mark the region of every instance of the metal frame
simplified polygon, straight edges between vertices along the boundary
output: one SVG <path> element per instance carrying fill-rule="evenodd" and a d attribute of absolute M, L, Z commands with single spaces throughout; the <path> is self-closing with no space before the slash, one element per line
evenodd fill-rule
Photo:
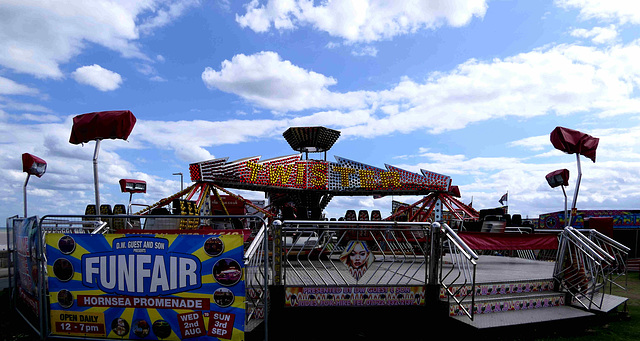
<path fill-rule="evenodd" d="M 279 237 L 274 237 L 274 244 L 277 239 L 284 250 L 281 265 L 275 258 L 272 268 L 277 277 L 278 267 L 282 273 L 282 286 L 342 286 L 375 285 L 389 286 L 404 285 L 425 285 L 427 281 L 426 272 L 424 278 L 417 279 L 418 272 L 426 267 L 428 256 L 429 223 L 373 221 L 283 221 L 281 226 L 274 226 L 274 232 L 279 229 Z M 357 279 L 350 276 L 339 259 L 345 243 L 352 240 L 367 240 L 376 260 L 361 278 Z M 292 245 L 287 249 L 287 237 Z"/>
<path fill-rule="evenodd" d="M 271 282 L 272 276 L 269 265 L 269 236 L 270 228 L 262 218 L 263 225 L 256 235 L 253 241 L 245 251 L 245 283 L 246 287 L 245 302 L 245 331 L 250 324 L 259 324 L 263 319 L 265 327 L 265 341 L 268 341 L 269 301 L 268 288 Z"/>
<path fill-rule="evenodd" d="M 464 204 L 448 193 L 440 192 L 434 192 L 430 194 L 410 205 L 401 207 L 390 216 L 383 219 L 383 220 L 388 221 L 393 220 L 397 217 L 405 213 L 409 213 L 408 220 L 412 222 L 417 221 L 421 213 L 426 212 L 424 216 L 428 219 L 437 207 L 439 205 L 444 205 L 448 208 L 450 213 L 459 221 L 472 220 L 477 220 L 479 217 L 479 213 L 472 208 Z M 463 214 L 461 215 L 457 212 L 454 206 Z M 433 219 L 436 221 L 440 221 L 440 219 Z"/>
<path fill-rule="evenodd" d="M 453 265 L 449 271 L 445 272 L 443 268 L 445 252 L 440 252 L 439 258 L 441 256 L 439 282 L 449 299 L 454 300 L 460 309 L 473 321 L 475 313 L 475 286 L 477 262 L 479 258 L 477 254 L 445 223 L 434 223 L 434 229 L 438 228 L 444 236 L 440 240 L 447 242 L 447 245 L 442 245 L 448 249 L 450 260 Z M 467 299 L 472 300 L 468 306 Z"/>
<path fill-rule="evenodd" d="M 610 285 L 610 292 L 613 285 L 614 285 L 626 291 L 627 281 L 627 261 L 630 250 L 631 249 L 594 229 L 586 231 L 589 239 L 599 246 L 603 250 L 615 259 L 609 263 L 607 263 L 603 270 L 605 278 Z M 616 280 L 624 275 L 625 281 L 624 285 L 617 283 Z"/>
<path fill-rule="evenodd" d="M 554 271 L 554 279 L 559 285 L 559 289 L 564 288 L 573 298 L 577 302 L 585 308 L 589 310 L 594 306 L 600 310 L 605 295 L 600 295 L 598 300 L 596 294 L 605 287 L 611 272 L 610 268 L 619 268 L 618 258 L 608 253 L 601 245 L 608 249 L 610 245 L 621 252 L 627 248 L 612 240 L 594 230 L 581 231 L 567 226 L 560 236 L 560 243 Z M 590 232 L 594 237 L 589 238 L 580 232 Z M 626 270 L 626 265 L 621 267 Z M 599 243 L 594 242 L 595 238 Z"/>
<path fill-rule="evenodd" d="M 46 256 L 44 252 L 44 243 L 46 234 L 55 232 L 72 233 L 103 234 L 109 231 L 107 223 L 111 219 L 152 219 L 157 218 L 188 219 L 212 219 L 245 218 L 258 219 L 262 222 L 262 226 L 258 232 L 253 242 L 246 248 L 244 257 L 245 267 L 245 282 L 247 294 L 253 288 L 260 286 L 260 293 L 256 300 L 252 300 L 247 296 L 245 300 L 245 330 L 249 321 L 260 318 L 259 314 L 255 314 L 255 310 L 249 312 L 248 306 L 252 304 L 263 307 L 264 314 L 262 318 L 266 321 L 268 317 L 268 295 L 267 295 L 270 276 L 268 256 L 268 239 L 269 231 L 266 221 L 261 217 L 257 215 L 227 216 L 165 216 L 113 215 L 46 215 L 39 219 L 37 227 L 38 243 L 36 259 L 39 271 L 37 288 L 39 309 L 38 326 L 32 324 L 20 310 L 16 311 L 42 340 L 49 339 L 76 339 L 113 340 L 108 338 L 96 337 L 69 337 L 57 335 L 51 335 L 49 316 L 48 295 L 46 283 Z M 16 219 L 22 220 L 26 218 L 13 217 L 7 219 L 7 231 L 12 230 Z M 10 252 L 15 251 L 16 236 L 13 232 L 13 237 L 8 246 Z M 11 288 L 15 287 L 14 279 L 10 278 Z M 267 340 L 268 331 L 265 322 L 265 340 Z"/>

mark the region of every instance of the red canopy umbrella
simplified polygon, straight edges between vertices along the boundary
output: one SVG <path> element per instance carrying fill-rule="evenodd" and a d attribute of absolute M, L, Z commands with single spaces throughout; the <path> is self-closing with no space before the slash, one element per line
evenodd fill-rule
<path fill-rule="evenodd" d="M 27 216 L 27 193 L 26 189 L 29 179 L 31 175 L 35 175 L 40 178 L 46 171 L 47 164 L 46 161 L 34 155 L 27 153 L 22 153 L 23 172 L 27 173 L 27 177 L 24 184 L 23 189 L 24 215 L 25 219 Z"/>
<path fill-rule="evenodd" d="M 122 110 L 118 111 L 108 111 L 88 113 L 76 116 L 73 120 L 73 125 L 69 142 L 73 144 L 78 144 L 85 143 L 90 141 L 106 139 L 121 139 L 126 140 L 130 134 L 136 122 L 135 116 L 128 110 Z"/>
<path fill-rule="evenodd" d="M 565 169 L 561 169 L 549 173 L 546 175 L 546 179 L 549 185 L 553 188 L 560 186 L 562 188 L 565 200 L 564 211 L 564 215 L 565 223 L 568 227 L 568 223 L 567 196 L 564 187 L 569 185 L 568 181 L 569 179 L 569 170 Z"/>
<path fill-rule="evenodd" d="M 598 146 L 599 139 L 578 131 L 562 127 L 556 127 L 551 133 L 550 138 L 551 142 L 555 148 L 569 154 L 577 153 L 577 154 L 582 155 L 590 159 L 594 162 L 596 161 L 596 150 Z"/>
<path fill-rule="evenodd" d="M 23 167 L 23 171 L 31 175 L 35 175 L 40 178 L 46 171 L 47 164 L 46 161 L 34 155 L 27 153 L 23 153 L 22 156 Z"/>
<path fill-rule="evenodd" d="M 73 125 L 69 142 L 73 144 L 80 144 L 95 140 L 96 144 L 93 158 L 94 178 L 96 205 L 96 211 L 99 212 L 100 206 L 99 190 L 98 171 L 98 165 L 97 161 L 101 139 L 121 139 L 126 140 L 133 129 L 136 122 L 135 116 L 128 110 L 119 110 L 117 111 L 107 111 L 88 113 L 76 116 L 73 120 Z"/>
<path fill-rule="evenodd" d="M 565 169 L 561 169 L 549 173 L 545 176 L 549 184 L 552 188 L 559 186 L 567 186 L 570 184 L 568 183 L 569 177 L 569 170 Z"/>
<path fill-rule="evenodd" d="M 555 148 L 569 154 L 576 154 L 578 172 L 571 213 L 567 222 L 567 226 L 571 225 L 571 220 L 576 207 L 578 192 L 582 174 L 579 155 L 582 155 L 590 159 L 595 163 L 596 155 L 596 151 L 599 141 L 599 139 L 578 131 L 562 127 L 556 127 L 550 135 L 551 142 Z"/>

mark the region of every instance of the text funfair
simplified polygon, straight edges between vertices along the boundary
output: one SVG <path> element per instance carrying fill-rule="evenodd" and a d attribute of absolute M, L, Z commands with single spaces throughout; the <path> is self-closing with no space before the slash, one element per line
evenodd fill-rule
<path fill-rule="evenodd" d="M 82 256 L 82 281 L 84 286 L 91 287 L 97 287 L 104 292 L 124 295 L 141 296 L 150 294 L 159 295 L 180 292 L 201 287 L 201 272 L 199 260 L 193 255 L 171 252 L 167 252 L 167 240 L 159 238 L 147 237 L 138 237 L 136 238 L 128 238 L 114 239 L 111 252 L 86 254 Z"/>

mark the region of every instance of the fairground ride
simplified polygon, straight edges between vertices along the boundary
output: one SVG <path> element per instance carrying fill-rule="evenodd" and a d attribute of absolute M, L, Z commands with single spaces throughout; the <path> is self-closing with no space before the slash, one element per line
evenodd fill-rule
<path fill-rule="evenodd" d="M 261 213 L 269 220 L 275 219 L 322 220 L 322 212 L 335 196 L 424 196 L 419 201 L 398 210 L 384 220 L 425 221 L 441 219 L 444 206 L 456 220 L 476 220 L 478 212 L 455 198 L 460 196 L 458 186 L 451 186 L 451 177 L 424 170 L 419 174 L 385 164 L 385 168 L 379 168 L 335 155 L 336 162 L 326 161 L 326 153 L 340 137 L 341 132 L 323 127 L 291 127 L 282 134 L 296 154 L 261 160 L 261 155 L 232 161 L 224 157 L 190 164 L 189 169 L 193 185 L 142 210 L 136 214 L 149 214 L 154 210 L 173 203 L 179 203 L 182 197 L 194 204 L 187 214 L 204 216 L 213 214 L 211 199 L 222 205 L 223 211 L 216 214 L 229 214 L 220 192 L 239 200 Z M 233 193 L 228 189 L 238 189 L 265 192 L 269 205 L 265 208 L 254 205 L 251 201 Z M 310 153 L 325 153 L 322 160 L 308 158 Z"/>

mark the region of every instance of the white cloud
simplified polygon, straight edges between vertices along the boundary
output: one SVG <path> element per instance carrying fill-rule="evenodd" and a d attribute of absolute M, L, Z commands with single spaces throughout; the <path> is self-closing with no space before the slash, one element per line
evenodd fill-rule
<path fill-rule="evenodd" d="M 230 60 L 222 61 L 220 72 L 208 67 L 202 74 L 202 78 L 207 87 L 236 94 L 245 99 L 260 106 L 275 110 L 296 111 L 311 108 L 340 107 L 351 107 L 362 104 L 361 95 L 332 93 L 327 88 L 337 83 L 336 79 L 295 66 L 289 61 L 282 60 L 278 54 L 274 52 L 267 51 L 248 56 L 241 54 L 235 56 Z"/>
<path fill-rule="evenodd" d="M 357 56 L 369 56 L 373 57 L 377 56 L 378 51 L 376 47 L 370 46 L 366 46 L 364 47 L 355 49 L 352 51 L 352 55 Z"/>
<path fill-rule="evenodd" d="M 136 41 L 140 36 L 141 28 L 147 33 L 152 29 L 166 24 L 197 3 L 192 0 L 183 1 L 149 0 L 135 1 L 121 0 L 63 1 L 11 0 L 0 2 L 0 64 L 17 72 L 29 74 L 42 78 L 52 78 L 59 79 L 64 76 L 59 64 L 64 64 L 92 44 L 100 45 L 117 52 L 128 58 L 149 59 L 140 49 Z M 137 22 L 143 22 L 142 26 L 137 26 Z"/>
<path fill-rule="evenodd" d="M 533 136 L 522 139 L 521 140 L 513 141 L 508 145 L 518 147 L 523 147 L 533 151 L 540 151 L 544 149 L 549 146 L 550 141 L 550 137 L 546 135 L 541 136 Z"/>
<path fill-rule="evenodd" d="M 570 173 L 570 183 L 566 190 L 571 204 L 577 173 L 577 165 L 575 155 L 569 155 L 554 149 L 549 140 L 549 135 L 528 137 L 519 141 L 514 141 L 509 145 L 530 145 L 534 150 L 544 149 L 550 152 L 537 155 L 535 160 L 528 157 L 469 157 L 462 155 L 452 155 L 436 152 L 422 153 L 422 162 L 411 164 L 396 164 L 395 166 L 417 172 L 424 169 L 452 176 L 453 184 L 460 186 L 463 202 L 469 202 L 473 196 L 474 207 L 488 208 L 499 206 L 497 201 L 502 193 L 509 191 L 509 212 L 537 217 L 538 214 L 563 210 L 564 200 L 561 190 L 549 188 L 544 175 L 558 169 L 568 169 Z M 639 138 L 640 126 L 635 125 L 622 129 L 596 129 L 583 131 L 601 139 L 599 141 L 597 163 L 581 157 L 582 177 L 578 199 L 578 208 L 601 209 L 625 209 L 635 207 L 640 197 L 635 180 L 640 177 L 640 158 L 638 153 L 625 153 L 623 146 L 629 150 L 636 149 L 640 143 Z"/>
<path fill-rule="evenodd" d="M 8 99 L 0 98 L 0 108 L 6 109 L 11 111 L 28 112 L 33 112 L 52 113 L 52 110 L 48 108 L 41 105 L 30 103 L 26 103 L 18 102 Z"/>
<path fill-rule="evenodd" d="M 53 115 L 37 115 L 29 113 L 26 113 L 19 116 L 19 118 L 23 120 L 27 120 L 35 122 L 45 123 L 52 122 L 58 122 L 61 120 L 59 116 Z"/>
<path fill-rule="evenodd" d="M 143 32 L 148 33 L 154 29 L 168 24 L 184 14 L 188 10 L 193 7 L 197 6 L 200 2 L 199 0 L 183 0 L 174 2 L 158 1 L 152 5 L 153 11 L 155 15 L 152 17 L 146 18 L 139 26 L 139 30 Z"/>
<path fill-rule="evenodd" d="M 253 0 L 245 6 L 247 12 L 243 15 L 236 15 L 236 21 L 243 27 L 248 27 L 257 32 L 267 32 L 273 27 L 278 30 L 289 30 L 305 25 L 313 26 L 317 30 L 326 32 L 332 36 L 342 38 L 348 41 L 361 41 L 370 42 L 415 32 L 421 29 L 433 29 L 446 24 L 455 27 L 467 25 L 474 17 L 484 18 L 487 8 L 486 0 L 436 0 L 432 1 L 410 0 L 383 1 L 373 0 L 359 0 L 329 1 L 316 5 L 313 1 L 297 0 L 269 0 L 264 4 L 257 0 Z"/>
<path fill-rule="evenodd" d="M 136 129 L 131 133 L 130 140 L 136 140 L 142 143 L 154 146 L 163 150 L 172 150 L 179 159 L 189 162 L 195 162 L 213 158 L 213 155 L 205 148 L 227 144 L 233 144 L 250 141 L 255 138 L 264 138 L 285 130 L 287 126 L 287 122 L 272 120 L 239 120 L 217 121 L 178 121 L 172 122 L 139 120 L 136 125 Z"/>
<path fill-rule="evenodd" d="M 0 76 L 0 95 L 34 95 L 38 94 L 38 90 L 22 84 L 20 84 L 10 79 Z"/>
<path fill-rule="evenodd" d="M 150 81 L 163 82 L 167 80 L 165 79 L 159 75 L 156 69 L 151 65 L 147 63 L 138 63 L 136 66 L 137 70 L 142 74 L 148 76 Z"/>
<path fill-rule="evenodd" d="M 616 45 L 602 49 L 578 45 L 561 45 L 544 48 L 506 58 L 487 61 L 469 60 L 450 71 L 433 73 L 428 79 L 422 82 L 405 77 L 393 87 L 382 91 L 331 92 L 328 87 L 337 83 L 337 79 L 300 68 L 289 61 L 284 61 L 274 52 L 262 52 L 251 56 L 239 55 L 223 62 L 219 72 L 208 67 L 201 76 L 208 87 L 235 94 L 260 107 L 278 111 L 297 111 L 322 108 L 322 112 L 297 118 L 301 121 L 323 121 L 333 123 L 342 128 L 343 135 L 373 137 L 392 133 L 422 130 L 437 133 L 463 128 L 472 123 L 508 117 L 529 118 L 550 114 L 565 115 L 584 113 L 596 113 L 601 117 L 640 113 L 640 100 L 636 95 L 640 80 L 640 67 L 635 61 L 640 59 L 640 39 L 625 45 Z"/>
<path fill-rule="evenodd" d="M 94 65 L 88 66 L 84 66 L 77 69 L 72 73 L 72 77 L 78 82 L 84 84 L 92 86 L 101 91 L 112 91 L 118 88 L 122 82 L 122 78 L 118 73 L 105 69 L 95 63 Z"/>
<path fill-rule="evenodd" d="M 580 10 L 580 17 L 585 20 L 594 19 L 609 21 L 616 21 L 622 24 L 630 23 L 631 24 L 640 24 L 640 3 L 636 1 L 622 0 L 609 0 L 605 1 L 599 0 L 555 0 L 557 5 L 564 8 L 576 8 Z"/>
<path fill-rule="evenodd" d="M 618 37 L 618 32 L 615 25 L 611 25 L 607 27 L 595 27 L 589 30 L 585 29 L 575 29 L 571 31 L 571 35 L 575 37 L 586 38 L 590 38 L 594 43 L 598 44 L 602 44 L 612 42 Z"/>

